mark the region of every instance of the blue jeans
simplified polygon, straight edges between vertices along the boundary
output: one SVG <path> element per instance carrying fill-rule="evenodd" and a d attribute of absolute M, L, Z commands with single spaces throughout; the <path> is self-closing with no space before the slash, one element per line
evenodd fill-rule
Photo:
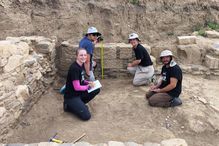
<path fill-rule="evenodd" d="M 98 89 L 90 93 L 84 92 L 81 96 L 75 97 L 70 97 L 64 98 L 64 110 L 65 110 L 74 114 L 80 118 L 80 119 L 85 121 L 90 119 L 91 117 L 91 116 L 90 112 L 88 108 L 85 104 L 87 103 L 95 97 L 100 91 L 100 89 Z"/>

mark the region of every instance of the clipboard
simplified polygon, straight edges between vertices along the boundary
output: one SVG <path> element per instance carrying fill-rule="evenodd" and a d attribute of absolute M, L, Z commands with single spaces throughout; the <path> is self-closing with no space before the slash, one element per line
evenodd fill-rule
<path fill-rule="evenodd" d="M 99 80 L 96 80 L 92 83 L 94 83 L 94 87 L 88 90 L 88 94 L 89 93 L 93 91 L 102 87 L 101 82 L 100 84 Z"/>

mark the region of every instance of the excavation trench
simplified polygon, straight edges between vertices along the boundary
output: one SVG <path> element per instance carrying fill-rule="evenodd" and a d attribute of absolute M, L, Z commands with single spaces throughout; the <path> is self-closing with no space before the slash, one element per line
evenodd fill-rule
<path fill-rule="evenodd" d="M 67 142 L 71 143 L 82 134 L 86 133 L 82 140 L 92 143 L 103 143 L 112 140 L 125 142 L 132 141 L 141 144 L 148 142 L 160 143 L 163 139 L 178 138 L 185 139 L 189 145 L 196 146 L 216 146 L 219 142 L 218 138 L 219 134 L 219 100 L 217 97 L 219 93 L 219 84 L 217 60 L 217 56 L 212 54 L 207 54 L 208 51 L 203 51 L 204 47 L 200 49 L 199 42 L 203 42 L 203 38 L 197 37 L 195 42 L 189 41 L 194 45 L 188 44 L 181 45 L 179 37 L 179 44 L 171 48 L 175 54 L 183 50 L 183 56 L 178 56 L 177 60 L 182 68 L 184 73 L 182 99 L 184 105 L 173 108 L 153 108 L 149 106 L 145 98 L 145 93 L 150 88 L 146 86 L 134 87 L 132 84 L 132 77 L 127 74 L 126 67 L 127 63 L 133 58 L 132 49 L 128 44 L 104 44 L 104 79 L 101 79 L 100 51 L 101 47 L 97 46 L 94 55 L 98 65 L 95 73 L 103 86 L 99 95 L 88 104 L 92 117 L 89 121 L 83 122 L 73 115 L 63 111 L 63 96 L 57 91 L 65 82 L 65 77 L 70 63 L 74 60 L 75 52 L 77 45 L 73 45 L 68 42 L 63 42 L 60 46 L 56 47 L 56 40 L 42 37 L 22 37 L 18 38 L 9 38 L 5 41 L 0 41 L 0 47 L 5 52 L 4 55 L 8 55 L 8 60 L 1 68 L 1 91 L 3 91 L 0 102 L 1 107 L 0 111 L 1 115 L 1 143 L 32 143 L 47 142 L 56 132 L 58 138 Z M 160 71 L 159 61 L 156 61 L 157 55 L 164 48 L 158 47 L 151 47 L 145 44 L 150 54 L 151 52 L 157 75 Z M 195 50 L 195 52 L 185 52 L 188 46 Z M 186 58 L 186 64 L 179 57 Z M 193 53 L 197 55 L 194 59 L 191 54 Z M 204 39 L 206 44 L 211 40 Z"/>
<path fill-rule="evenodd" d="M 106 142 L 110 140 L 121 141 L 125 142 L 132 141 L 141 144 L 145 142 L 151 142 L 158 143 L 164 139 L 177 138 L 185 139 L 189 145 L 196 146 L 215 146 L 219 143 L 218 136 L 218 119 L 219 111 L 215 110 L 219 103 L 217 96 L 219 93 L 219 79 L 207 80 L 200 76 L 184 75 L 183 90 L 181 97 L 183 101 L 183 105 L 175 108 L 153 108 L 148 105 L 144 96 L 148 88 L 144 86 L 140 87 L 134 87 L 131 83 L 131 79 L 107 79 L 101 80 L 103 87 L 100 94 L 91 102 L 88 104 L 92 115 L 91 120 L 84 122 L 80 120 L 72 114 L 64 112 L 62 107 L 63 97 L 55 90 L 51 88 L 47 91 L 33 107 L 27 115 L 20 121 L 18 125 L 13 131 L 7 141 L 7 143 L 36 143 L 46 141 L 57 132 L 58 133 L 57 138 L 71 143 L 81 135 L 86 132 L 86 136 L 80 141 L 86 141 L 93 144 Z M 209 85 L 215 85 L 210 87 Z"/>

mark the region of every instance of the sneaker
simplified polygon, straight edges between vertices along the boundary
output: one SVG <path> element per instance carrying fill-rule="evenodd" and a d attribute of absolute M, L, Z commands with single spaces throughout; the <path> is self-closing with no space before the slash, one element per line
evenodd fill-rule
<path fill-rule="evenodd" d="M 155 73 L 151 78 L 150 80 L 152 82 L 150 83 L 157 84 L 157 79 Z"/>
<path fill-rule="evenodd" d="M 85 105 L 85 106 L 87 109 L 88 111 L 89 109 L 88 105 Z"/>
<path fill-rule="evenodd" d="M 151 78 L 147 79 L 146 84 L 146 86 L 151 85 L 153 85 L 157 84 L 156 74 L 155 76 L 154 74 Z"/>
<path fill-rule="evenodd" d="M 178 97 L 177 98 L 173 98 L 170 102 L 170 106 L 172 107 L 181 105 L 182 103 L 181 99 Z"/>
<path fill-rule="evenodd" d="M 66 85 L 63 85 L 60 89 L 60 91 L 59 89 L 60 94 L 64 95 L 66 89 Z"/>

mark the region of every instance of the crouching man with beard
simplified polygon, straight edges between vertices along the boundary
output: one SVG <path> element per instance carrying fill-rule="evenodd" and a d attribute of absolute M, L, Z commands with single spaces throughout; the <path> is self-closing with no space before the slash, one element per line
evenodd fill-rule
<path fill-rule="evenodd" d="M 162 60 L 163 65 L 161 73 L 161 78 L 159 79 L 157 84 L 150 87 L 150 89 L 148 93 L 146 93 L 146 98 L 148 101 L 150 106 L 161 107 L 171 107 L 181 105 L 182 103 L 179 97 L 180 93 L 181 95 L 182 85 L 182 78 L 183 78 L 181 69 L 176 63 L 173 59 L 173 55 L 171 51 L 169 50 L 165 50 L 161 52 L 160 56 L 161 62 Z"/>

